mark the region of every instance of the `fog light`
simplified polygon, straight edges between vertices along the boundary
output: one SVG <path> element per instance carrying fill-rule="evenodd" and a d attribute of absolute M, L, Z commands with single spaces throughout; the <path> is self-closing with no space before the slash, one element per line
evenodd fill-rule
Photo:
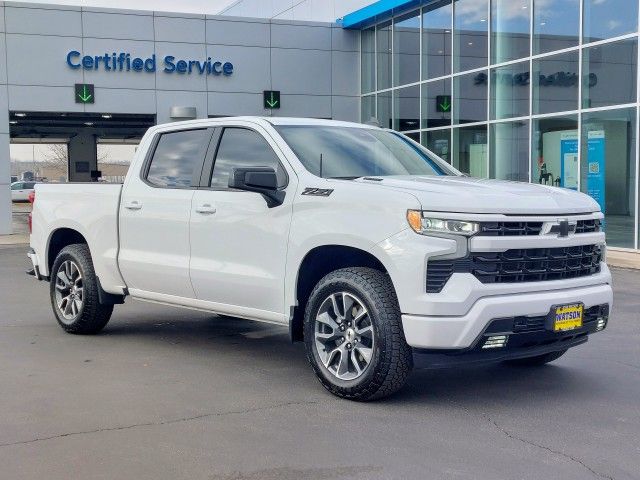
<path fill-rule="evenodd" d="M 597 326 L 596 331 L 600 331 L 604 329 L 606 325 L 607 321 L 607 319 L 603 317 L 599 317 L 597 320 Z"/>
<path fill-rule="evenodd" d="M 508 339 L 508 335 L 499 335 L 495 336 L 489 336 L 483 345 L 481 349 L 501 348 L 506 345 Z"/>

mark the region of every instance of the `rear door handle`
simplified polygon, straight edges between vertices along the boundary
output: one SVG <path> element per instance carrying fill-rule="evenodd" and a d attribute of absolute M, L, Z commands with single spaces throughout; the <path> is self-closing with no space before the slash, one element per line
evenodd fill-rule
<path fill-rule="evenodd" d="M 130 201 L 129 203 L 125 204 L 125 208 L 129 209 L 130 210 L 139 210 L 142 208 L 142 204 L 140 202 L 133 200 L 135 201 Z"/>
<path fill-rule="evenodd" d="M 196 207 L 195 210 L 196 212 L 201 214 L 208 215 L 216 213 L 216 208 L 209 204 L 204 204 Z"/>

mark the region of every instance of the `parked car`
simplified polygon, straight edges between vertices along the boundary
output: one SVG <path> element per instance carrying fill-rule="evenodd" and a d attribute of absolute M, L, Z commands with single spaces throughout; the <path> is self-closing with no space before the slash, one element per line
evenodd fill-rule
<path fill-rule="evenodd" d="M 29 201 L 29 194 L 34 192 L 35 182 L 22 181 L 18 181 L 12 183 L 10 187 L 11 191 L 11 197 L 13 202 L 25 202 Z"/>
<path fill-rule="evenodd" d="M 611 274 L 605 263 L 605 237 L 599 205 L 591 197 L 572 190 L 538 185 L 467 177 L 405 135 L 371 126 L 324 120 L 249 117 L 199 120 L 152 127 L 143 138 L 123 184 L 37 184 L 29 255 L 35 277 L 49 281 L 52 310 L 62 329 L 74 334 L 97 334 L 108 322 L 114 307 L 128 297 L 288 326 L 292 340 L 305 342 L 307 358 L 323 386 L 338 397 L 369 401 L 401 389 L 413 366 L 414 355 L 446 356 L 458 362 L 509 361 L 524 365 L 540 365 L 552 361 L 606 327 L 612 302 Z"/>

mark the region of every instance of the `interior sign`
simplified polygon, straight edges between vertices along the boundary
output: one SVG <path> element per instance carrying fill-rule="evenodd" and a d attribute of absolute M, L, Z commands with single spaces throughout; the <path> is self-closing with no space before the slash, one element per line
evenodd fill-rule
<path fill-rule="evenodd" d="M 167 55 L 162 58 L 160 67 L 155 54 L 147 58 L 136 57 L 126 52 L 114 53 L 106 53 L 102 55 L 83 55 L 80 51 L 69 51 L 66 57 L 66 63 L 72 69 L 95 70 L 101 70 L 115 72 L 155 72 L 160 68 L 162 72 L 166 73 L 210 75 L 219 76 L 217 75 L 230 76 L 235 72 L 232 62 L 213 60 L 210 56 L 203 60 L 179 59 L 172 55 Z"/>

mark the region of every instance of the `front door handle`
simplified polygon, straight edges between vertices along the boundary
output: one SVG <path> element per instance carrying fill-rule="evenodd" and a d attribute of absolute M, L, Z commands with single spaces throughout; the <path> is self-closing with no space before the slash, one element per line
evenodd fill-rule
<path fill-rule="evenodd" d="M 204 204 L 196 207 L 195 210 L 196 212 L 201 214 L 208 215 L 216 213 L 216 208 L 214 207 L 210 204 Z"/>
<path fill-rule="evenodd" d="M 142 204 L 140 202 L 133 200 L 135 201 L 130 201 L 129 203 L 125 204 L 125 208 L 129 209 L 130 210 L 139 210 L 142 208 Z"/>

